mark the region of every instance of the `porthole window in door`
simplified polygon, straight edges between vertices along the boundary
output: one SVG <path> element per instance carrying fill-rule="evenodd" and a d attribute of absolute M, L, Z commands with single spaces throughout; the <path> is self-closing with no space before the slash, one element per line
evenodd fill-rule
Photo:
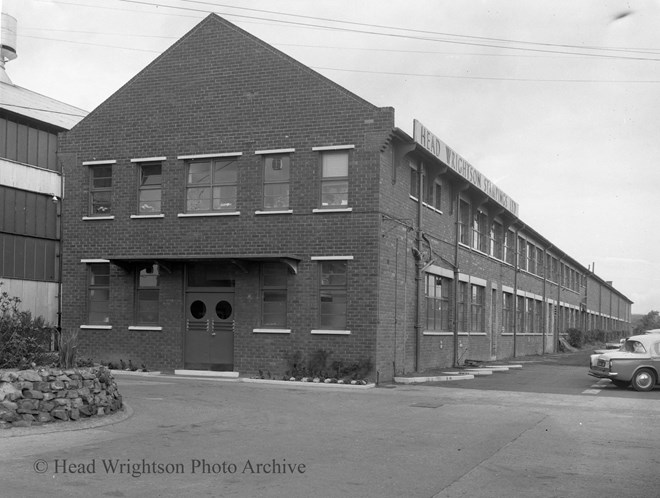
<path fill-rule="evenodd" d="M 200 300 L 197 300 L 190 304 L 190 312 L 192 316 L 196 319 L 202 319 L 206 314 L 206 306 L 204 302 Z"/>
<path fill-rule="evenodd" d="M 228 301 L 222 300 L 217 303 L 216 308 L 216 313 L 218 317 L 222 320 L 228 319 L 232 313 L 232 305 Z"/>

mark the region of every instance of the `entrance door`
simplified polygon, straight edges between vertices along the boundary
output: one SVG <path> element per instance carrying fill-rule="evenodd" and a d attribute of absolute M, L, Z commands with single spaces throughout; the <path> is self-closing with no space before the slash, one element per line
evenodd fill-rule
<path fill-rule="evenodd" d="M 191 292 L 186 294 L 186 328 L 185 351 L 185 368 L 197 370 L 232 371 L 234 359 L 234 292 Z"/>

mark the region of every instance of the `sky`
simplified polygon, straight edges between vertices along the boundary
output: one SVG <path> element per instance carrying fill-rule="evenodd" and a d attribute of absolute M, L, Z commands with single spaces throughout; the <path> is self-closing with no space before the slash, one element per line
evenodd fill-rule
<path fill-rule="evenodd" d="M 633 314 L 660 310 L 660 211 L 656 207 L 660 185 L 660 4 L 657 0 L 418 0 L 406 2 L 399 0 L 0 0 L 6 10 L 18 20 L 17 58 L 6 65 L 7 73 L 15 84 L 89 111 L 94 109 L 211 12 L 215 12 L 377 106 L 395 107 L 396 126 L 412 136 L 413 118 L 421 122 L 518 203 L 520 219 L 584 266 L 588 267 L 634 302 Z"/>

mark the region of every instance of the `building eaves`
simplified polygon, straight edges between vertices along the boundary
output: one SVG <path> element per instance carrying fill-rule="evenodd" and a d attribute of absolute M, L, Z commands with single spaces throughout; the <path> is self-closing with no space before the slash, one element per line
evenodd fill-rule
<path fill-rule="evenodd" d="M 81 109 L 18 86 L 0 81 L 0 109 L 8 111 L 52 126 L 62 130 L 69 130 L 87 115 L 87 111 Z"/>

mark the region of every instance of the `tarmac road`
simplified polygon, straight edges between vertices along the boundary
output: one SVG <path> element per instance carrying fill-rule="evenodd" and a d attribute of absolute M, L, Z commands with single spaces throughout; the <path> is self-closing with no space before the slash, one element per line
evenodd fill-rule
<path fill-rule="evenodd" d="M 120 375 L 118 379 L 120 390 L 135 413 L 129 418 L 113 425 L 75 431 L 13 436 L 10 429 L 0 433 L 0 496 L 17 497 L 55 496 L 80 497 L 228 496 L 235 497 L 485 497 L 502 496 L 549 497 L 656 496 L 660 485 L 660 439 L 656 436 L 660 413 L 658 391 L 634 398 L 474 389 L 465 387 L 403 386 L 356 391 L 336 388 L 284 387 L 222 381 L 176 378 L 164 376 L 144 378 Z M 507 376 L 523 375 L 528 366 Z"/>
<path fill-rule="evenodd" d="M 510 363 L 523 365 L 523 370 L 511 370 L 507 372 L 496 372 L 489 376 L 478 377 L 470 381 L 450 382 L 440 382 L 428 384 L 445 388 L 475 389 L 482 390 L 498 390 L 516 392 L 565 394 L 580 395 L 597 395 L 609 397 L 620 397 L 632 399 L 649 399 L 660 400 L 660 387 L 649 393 L 639 393 L 630 388 L 625 389 L 617 388 L 608 380 L 600 380 L 588 375 L 589 356 L 594 352 L 591 348 L 576 352 L 514 359 Z"/>

